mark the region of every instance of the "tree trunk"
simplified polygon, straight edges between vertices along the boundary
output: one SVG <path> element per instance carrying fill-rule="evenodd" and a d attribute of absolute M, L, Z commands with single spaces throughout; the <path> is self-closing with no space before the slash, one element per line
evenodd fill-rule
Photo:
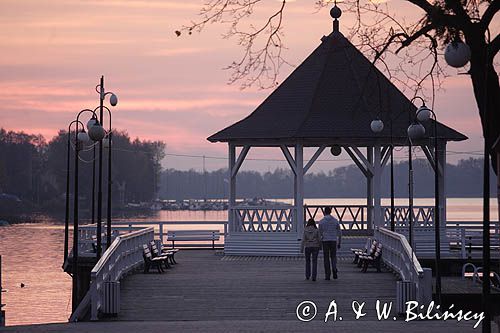
<path fill-rule="evenodd" d="M 484 34 L 477 27 L 466 35 L 466 40 L 471 49 L 470 72 L 474 94 L 479 111 L 481 122 L 483 129 L 483 135 L 488 129 L 487 138 L 488 146 L 491 148 L 500 135 L 500 113 L 497 111 L 500 110 L 500 87 L 498 81 L 498 76 L 493 65 L 493 57 L 487 53 L 488 45 L 484 39 Z M 496 153 L 492 149 L 490 152 L 493 169 L 498 175 Z"/>
<path fill-rule="evenodd" d="M 500 138 L 500 89 L 498 76 L 493 65 L 493 55 L 488 54 L 488 45 L 485 40 L 484 33 L 477 25 L 465 34 L 466 40 L 471 49 L 470 72 L 474 93 L 480 116 L 483 130 L 483 134 L 488 134 L 486 140 L 490 149 L 491 163 L 494 171 L 497 176 L 497 207 L 500 218 L 500 180 L 498 177 L 498 168 L 500 165 L 500 152 L 497 147 L 496 152 L 493 148 L 493 144 Z"/>

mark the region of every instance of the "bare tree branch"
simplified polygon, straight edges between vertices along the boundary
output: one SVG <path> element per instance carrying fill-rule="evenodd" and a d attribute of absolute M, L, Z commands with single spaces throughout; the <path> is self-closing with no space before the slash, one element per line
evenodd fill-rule
<path fill-rule="evenodd" d="M 490 58 L 489 61 L 493 61 L 494 58 L 500 50 L 500 34 L 499 34 L 491 41 L 488 47 L 488 54 Z"/>
<path fill-rule="evenodd" d="M 267 20 L 259 26 L 245 24 L 244 20 L 252 15 L 256 5 L 265 3 L 261 0 L 208 0 L 200 13 L 202 19 L 175 32 L 179 37 L 183 31 L 190 34 L 194 31 L 202 31 L 208 23 L 224 23 L 229 24 L 229 29 L 223 37 L 228 39 L 235 38 L 244 51 L 240 59 L 224 68 L 232 72 L 228 83 L 242 82 L 241 87 L 244 88 L 256 85 L 260 88 L 267 88 L 274 87 L 277 83 L 277 78 L 283 65 L 291 65 L 283 58 L 282 53 L 284 48 L 282 28 L 284 10 L 286 5 L 286 0 L 282 0 L 280 6 L 268 16 Z"/>
<path fill-rule="evenodd" d="M 493 18 L 500 9 L 500 0 L 493 0 L 485 11 L 480 21 L 480 23 L 482 30 L 486 30 Z"/>

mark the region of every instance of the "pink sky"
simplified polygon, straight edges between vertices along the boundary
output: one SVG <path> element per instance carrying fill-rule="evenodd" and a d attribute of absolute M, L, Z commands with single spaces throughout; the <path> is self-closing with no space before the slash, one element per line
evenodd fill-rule
<path fill-rule="evenodd" d="M 113 111 L 113 127 L 127 131 L 133 137 L 162 140 L 167 143 L 167 153 L 219 156 L 226 156 L 226 144 L 210 144 L 205 137 L 249 114 L 271 91 L 240 90 L 238 85 L 228 86 L 229 73 L 221 69 L 238 58 L 241 51 L 234 40 L 225 40 L 220 37 L 225 30 L 222 26 L 209 25 L 204 33 L 178 38 L 173 32 L 196 17 L 203 1 L 136 0 L 126 1 L 1 0 L 0 5 L 0 50 L 0 126 L 9 129 L 42 134 L 49 139 L 68 124 L 80 109 L 97 107 L 98 97 L 94 90 L 101 74 L 106 76 L 106 88 L 119 95 L 119 105 Z M 453 70 L 436 99 L 435 110 L 440 120 L 467 135 L 470 139 L 466 142 L 448 145 L 450 151 L 481 151 L 481 136 L 479 120 L 469 78 Z M 285 55 L 290 62 L 298 64 L 318 45 L 320 37 L 331 32 L 331 20 L 326 10 L 315 13 L 313 1 L 289 2 L 285 20 L 285 42 L 288 49 Z M 201 159 L 167 157 L 163 166 L 182 169 L 202 167 Z M 246 169 L 269 170 L 286 164 L 252 161 L 247 161 Z M 340 160 L 332 163 L 318 163 L 313 171 L 330 169 L 347 163 L 342 155 Z M 274 156 L 282 158 L 278 151 L 256 150 L 249 155 L 254 158 Z M 225 167 L 226 163 L 220 160 L 207 160 L 207 167 L 211 169 Z M 341 30 L 347 34 L 348 22 L 353 19 L 346 13 L 341 20 Z M 286 77 L 292 69 L 285 68 L 281 77 Z M 465 155 L 448 156 L 452 162 Z M 326 154 L 320 158 L 332 158 Z"/>

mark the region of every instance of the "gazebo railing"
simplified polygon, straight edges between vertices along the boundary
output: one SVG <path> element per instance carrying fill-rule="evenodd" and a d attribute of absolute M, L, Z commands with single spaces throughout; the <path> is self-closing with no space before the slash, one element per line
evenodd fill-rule
<path fill-rule="evenodd" d="M 343 230 L 368 230 L 367 217 L 368 207 L 365 205 L 329 205 L 332 209 L 332 216 L 336 218 L 341 224 Z M 304 205 L 304 216 L 306 222 L 309 218 L 313 218 L 317 222 L 323 217 L 325 205 Z"/>
<path fill-rule="evenodd" d="M 235 225 L 235 231 L 248 232 L 285 232 L 296 231 L 296 225 L 294 225 L 295 215 L 295 206 L 250 206 L 248 207 L 236 207 L 232 208 L 232 212 Z"/>
<path fill-rule="evenodd" d="M 367 224 L 369 207 L 365 205 L 329 205 L 332 209 L 332 215 L 340 222 L 343 230 L 366 230 L 370 228 L 368 222 Z M 434 206 L 413 206 L 413 218 L 414 226 L 419 227 L 428 227 L 433 225 L 434 211 Z M 394 216 L 396 227 L 405 227 L 408 225 L 410 208 L 407 206 L 395 206 L 394 212 Z M 323 217 L 325 205 L 306 205 L 304 208 L 304 216 L 306 221 L 310 218 L 314 218 L 317 222 Z M 391 206 L 381 206 L 384 226 L 390 226 L 391 218 Z"/>
<path fill-rule="evenodd" d="M 413 212 L 412 219 L 414 227 L 428 227 L 433 226 L 434 222 L 434 206 L 413 206 Z M 396 227 L 407 227 L 410 215 L 410 210 L 408 206 L 394 206 L 394 219 Z M 384 224 L 384 226 L 390 226 L 391 218 L 391 206 L 382 206 L 382 213 Z"/>
<path fill-rule="evenodd" d="M 234 225 L 232 231 L 241 232 L 288 232 L 297 230 L 296 213 L 294 206 L 286 205 L 278 206 L 274 205 L 272 206 L 237 206 L 232 208 L 229 213 Z M 340 222 L 343 230 L 356 231 L 370 230 L 371 226 L 368 220 L 369 210 L 374 208 L 364 205 L 329 205 L 332 209 L 332 215 Z M 414 227 L 429 227 L 433 225 L 434 211 L 434 206 L 413 206 L 413 219 Z M 396 227 L 407 227 L 409 219 L 410 210 L 408 206 L 395 206 L 394 215 Z M 325 205 L 304 205 L 304 223 L 310 218 L 314 218 L 317 222 L 323 217 Z M 383 226 L 390 226 L 391 216 L 391 206 L 381 206 L 382 212 Z"/>

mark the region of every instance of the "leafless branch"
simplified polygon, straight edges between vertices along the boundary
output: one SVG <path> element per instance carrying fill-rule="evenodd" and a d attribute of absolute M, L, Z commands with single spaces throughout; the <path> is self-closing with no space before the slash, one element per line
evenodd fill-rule
<path fill-rule="evenodd" d="M 256 85 L 261 88 L 270 88 L 277 84 L 277 78 L 283 65 L 291 65 L 284 59 L 282 52 L 285 47 L 283 41 L 283 15 L 287 0 L 282 0 L 280 6 L 259 26 L 250 25 L 242 28 L 245 24 L 244 20 L 253 14 L 255 5 L 263 3 L 263 0 L 208 0 L 200 13 L 202 19 L 187 26 L 176 32 L 179 37 L 182 32 L 202 31 L 208 23 L 229 23 L 229 29 L 223 37 L 228 39 L 236 38 L 237 42 L 243 49 L 243 54 L 239 60 L 233 62 L 224 69 L 232 71 L 229 83 L 242 82 L 241 87 L 245 88 Z"/>

